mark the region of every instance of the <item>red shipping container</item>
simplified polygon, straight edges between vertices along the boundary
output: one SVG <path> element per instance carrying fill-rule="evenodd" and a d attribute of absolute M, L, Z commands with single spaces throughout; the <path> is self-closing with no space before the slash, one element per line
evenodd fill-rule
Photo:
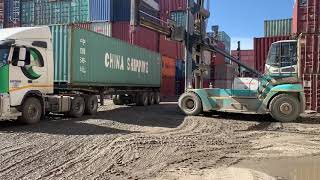
<path fill-rule="evenodd" d="M 174 97 L 176 93 L 176 81 L 175 77 L 176 73 L 176 64 L 175 59 L 170 58 L 165 56 L 162 56 L 162 81 L 160 91 L 161 96 L 164 97 Z"/>
<path fill-rule="evenodd" d="M 187 4 L 187 0 L 161 0 L 159 1 L 160 7 L 160 14 L 164 19 L 168 19 L 170 17 L 170 13 L 171 11 L 182 10 L 186 10 Z"/>
<path fill-rule="evenodd" d="M 289 40 L 292 38 L 289 36 L 278 36 L 276 37 L 268 37 L 258 38 L 254 38 L 254 52 L 255 66 L 256 70 L 260 71 L 260 72 L 264 73 L 265 65 L 269 50 L 272 43 L 283 40 Z"/>
<path fill-rule="evenodd" d="M 255 67 L 254 50 L 241 50 L 240 53 L 240 58 L 241 62 L 245 63 L 248 66 L 252 68 L 256 68 Z M 232 52 L 231 50 L 231 55 L 236 58 L 238 58 L 238 51 L 234 50 Z"/>
<path fill-rule="evenodd" d="M 300 70 L 301 70 L 300 74 L 320 74 L 320 59 L 319 61 L 320 55 L 320 44 L 319 46 L 320 40 L 320 34 L 304 34 L 301 36 L 300 43 L 300 52 L 301 66 Z"/>
<path fill-rule="evenodd" d="M 136 27 L 136 31 L 135 32 L 132 36 L 133 43 L 132 44 L 148 49 L 152 51 L 159 52 L 159 35 L 158 33 L 142 27 Z M 114 22 L 112 25 L 112 37 L 125 41 L 130 43 L 131 42 L 130 23 L 131 22 Z"/>
<path fill-rule="evenodd" d="M 226 64 L 225 59 L 226 58 L 222 55 L 218 53 L 214 54 L 216 55 L 213 55 L 211 64 L 213 65 L 217 65 Z M 222 49 L 221 50 L 225 49 L 225 46 L 222 42 L 218 42 L 218 48 Z"/>
<path fill-rule="evenodd" d="M 293 25 L 292 23 L 293 29 L 292 27 L 293 34 L 308 33 L 316 33 L 320 32 L 320 1 L 318 0 L 296 0 L 294 8 L 293 17 Z"/>
<path fill-rule="evenodd" d="M 307 111 L 311 111 L 320 112 L 320 74 L 305 74 L 301 77 L 303 77 L 303 83 L 305 91 L 306 103 L 306 109 Z"/>
<path fill-rule="evenodd" d="M 83 29 L 90 30 L 90 24 L 92 23 L 74 23 L 76 24 L 71 24 L 71 26 Z"/>
<path fill-rule="evenodd" d="M 182 43 L 173 41 L 166 39 L 166 37 L 162 35 L 160 37 L 159 48 L 159 52 L 161 55 L 170 57 L 176 59 L 183 59 L 184 55 L 184 45 Z"/>

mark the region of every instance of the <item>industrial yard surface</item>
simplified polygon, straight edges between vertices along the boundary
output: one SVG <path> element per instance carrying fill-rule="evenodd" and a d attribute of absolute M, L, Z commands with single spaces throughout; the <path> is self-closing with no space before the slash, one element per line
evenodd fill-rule
<path fill-rule="evenodd" d="M 246 179 L 306 179 L 302 177 L 312 179 L 320 179 L 320 122 L 316 120 L 301 120 L 296 123 L 282 124 L 271 120 L 271 118 L 252 115 L 236 115 L 219 113 L 210 117 L 186 117 L 179 111 L 176 103 L 168 103 L 147 107 L 114 106 L 110 101 L 107 106 L 100 107 L 99 115 L 77 119 L 68 119 L 57 116 L 48 117 L 39 124 L 28 126 L 20 126 L 15 123 L 5 122 L 0 122 L 0 179 L 141 179 Z"/>

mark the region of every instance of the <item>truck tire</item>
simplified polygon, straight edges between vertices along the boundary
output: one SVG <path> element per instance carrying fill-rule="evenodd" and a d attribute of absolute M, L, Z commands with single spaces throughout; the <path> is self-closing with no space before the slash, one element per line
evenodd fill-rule
<path fill-rule="evenodd" d="M 203 110 L 202 107 L 202 103 L 199 97 L 194 93 L 192 93 L 188 92 L 181 95 L 179 99 L 179 106 L 183 112 L 187 115 L 192 116 L 196 116 L 200 114 Z"/>
<path fill-rule="evenodd" d="M 89 115 L 93 115 L 97 114 L 98 108 L 98 101 L 97 96 L 93 95 L 90 95 L 86 97 L 85 100 L 85 113 Z"/>
<path fill-rule="evenodd" d="M 136 104 L 139 106 L 148 106 L 149 101 L 148 94 L 149 93 L 144 92 L 143 93 L 139 93 L 137 96 Z"/>
<path fill-rule="evenodd" d="M 41 120 L 42 112 L 43 109 L 41 103 L 39 99 L 32 97 L 28 97 L 24 102 L 22 106 L 22 116 L 17 120 L 20 122 L 24 124 L 33 124 L 37 123 Z"/>
<path fill-rule="evenodd" d="M 71 108 L 69 114 L 70 117 L 78 118 L 82 117 L 85 111 L 85 102 L 83 97 L 77 96 L 79 97 L 74 97 L 74 98 L 71 103 Z"/>
<path fill-rule="evenodd" d="M 285 94 L 281 94 L 273 98 L 273 100 L 271 101 L 269 109 L 270 109 L 271 115 L 275 120 L 282 122 L 290 122 L 294 121 L 300 116 L 301 112 L 300 103 L 298 99 L 290 95 Z"/>
<path fill-rule="evenodd" d="M 113 97 L 113 101 L 114 105 L 124 105 L 124 102 L 122 100 L 120 95 L 114 95 Z"/>
<path fill-rule="evenodd" d="M 150 105 L 154 105 L 155 103 L 155 93 L 151 92 L 152 93 L 149 93 L 148 99 L 149 97 L 148 101 L 149 106 Z"/>
<path fill-rule="evenodd" d="M 161 97 L 159 92 L 155 92 L 155 104 L 160 104 L 161 100 Z"/>

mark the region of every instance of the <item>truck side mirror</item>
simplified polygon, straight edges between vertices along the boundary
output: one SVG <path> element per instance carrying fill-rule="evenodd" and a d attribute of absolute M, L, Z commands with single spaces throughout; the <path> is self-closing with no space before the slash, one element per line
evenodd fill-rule
<path fill-rule="evenodd" d="M 22 47 L 19 49 L 19 61 L 23 61 L 23 63 L 26 59 L 27 49 Z"/>

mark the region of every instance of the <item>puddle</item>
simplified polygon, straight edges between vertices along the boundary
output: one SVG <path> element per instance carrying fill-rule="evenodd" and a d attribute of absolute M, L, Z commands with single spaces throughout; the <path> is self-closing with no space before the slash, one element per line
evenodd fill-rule
<path fill-rule="evenodd" d="M 256 161 L 254 160 L 245 160 L 236 165 L 236 167 L 252 169 L 258 171 L 263 172 L 279 179 L 298 180 L 320 180 L 320 156 L 314 156 L 312 157 L 306 157 L 296 158 L 298 157 L 282 158 L 264 159 Z"/>

